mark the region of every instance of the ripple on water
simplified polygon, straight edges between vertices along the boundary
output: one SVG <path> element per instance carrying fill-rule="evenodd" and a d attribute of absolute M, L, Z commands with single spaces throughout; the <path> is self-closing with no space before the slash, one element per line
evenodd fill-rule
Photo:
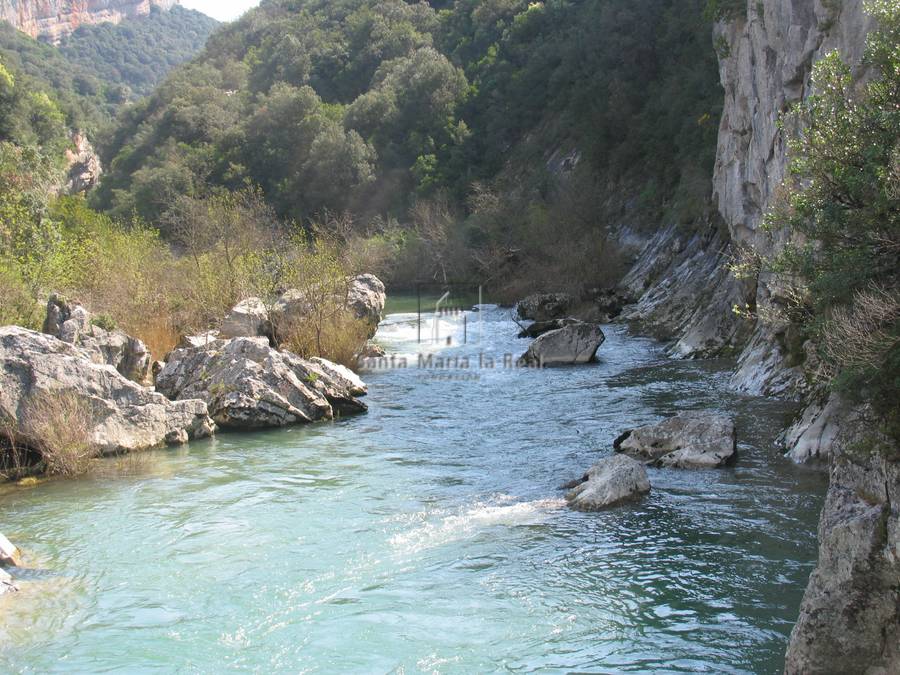
<path fill-rule="evenodd" d="M 727 363 L 666 360 L 660 345 L 611 325 L 597 365 L 555 370 L 472 369 L 478 379 L 435 379 L 416 367 L 370 372 L 369 414 L 329 424 L 252 434 L 227 434 L 177 450 L 147 453 L 141 467 L 114 467 L 99 477 L 0 490 L 1 531 L 26 547 L 32 570 L 21 573 L 23 592 L 0 599 L 0 671 L 181 670 L 195 672 L 229 669 L 281 672 L 777 672 L 782 666 L 786 640 L 815 557 L 816 520 L 824 487 L 823 477 L 788 465 L 773 446 L 774 434 L 793 412 L 787 406 L 727 392 Z M 738 464 L 720 471 L 649 471 L 654 490 L 642 503 L 600 513 L 577 513 L 566 509 L 558 486 L 610 452 L 612 440 L 623 430 L 685 409 L 714 409 L 734 415 L 740 440 Z M 526 348 L 506 310 L 487 309 L 481 345 L 428 348 L 444 355 L 519 354 Z M 382 324 L 377 338 L 391 353 L 416 354 L 415 315 L 394 316 Z"/>

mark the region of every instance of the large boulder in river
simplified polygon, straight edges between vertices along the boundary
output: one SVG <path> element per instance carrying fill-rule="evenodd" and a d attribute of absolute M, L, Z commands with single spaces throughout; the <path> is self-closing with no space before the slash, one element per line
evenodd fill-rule
<path fill-rule="evenodd" d="M 365 385 L 348 370 L 322 359 L 306 360 L 286 351 L 279 351 L 271 347 L 266 338 L 236 338 L 229 340 L 215 340 L 202 346 L 177 349 L 170 353 L 166 365 L 157 376 L 156 389 L 172 399 L 199 398 L 206 402 L 212 417 L 220 426 L 230 428 L 259 428 L 283 426 L 332 418 L 336 415 L 366 411 L 366 406 L 355 397 L 365 392 Z"/>
<path fill-rule="evenodd" d="M 736 456 L 736 436 L 733 421 L 725 415 L 694 413 L 685 413 L 662 421 L 656 424 L 644 426 L 625 432 L 614 441 L 614 449 L 648 464 L 671 468 L 712 468 L 724 466 Z"/>
<path fill-rule="evenodd" d="M 595 511 L 632 501 L 638 500 L 650 491 L 651 487 L 644 464 L 624 455 L 614 455 L 602 459 L 591 467 L 585 475 L 565 497 L 572 509 L 584 511 Z"/>
<path fill-rule="evenodd" d="M 567 316 L 574 303 L 574 298 L 570 295 L 562 293 L 541 293 L 530 295 L 518 302 L 516 308 L 519 318 L 536 321 L 547 321 L 563 318 Z"/>
<path fill-rule="evenodd" d="M 152 358 L 151 352 L 142 341 L 119 330 L 102 327 L 106 322 L 94 316 L 80 304 L 69 301 L 54 293 L 49 299 L 43 328 L 43 332 L 79 347 L 86 351 L 94 362 L 113 366 L 116 370 L 129 379 L 141 383 L 148 382 Z"/>
<path fill-rule="evenodd" d="M 170 401 L 161 394 L 128 379 L 110 365 L 96 363 L 91 352 L 49 335 L 15 326 L 0 327 L 0 427 L 10 434 L 14 443 L 30 448 L 36 443 L 30 431 L 34 422 L 29 418 L 44 402 L 65 396 L 85 409 L 88 442 L 99 452 L 108 453 L 145 449 L 211 435 L 214 427 L 201 400 Z"/>
<path fill-rule="evenodd" d="M 570 365 L 589 363 L 594 360 L 597 350 L 605 340 L 605 336 L 600 327 L 594 324 L 575 322 L 545 333 L 537 338 L 522 357 L 522 361 L 528 365 L 545 366 Z"/>

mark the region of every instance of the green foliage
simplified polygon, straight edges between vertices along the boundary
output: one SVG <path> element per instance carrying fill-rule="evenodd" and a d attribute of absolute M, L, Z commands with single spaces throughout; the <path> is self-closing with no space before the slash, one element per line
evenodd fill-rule
<path fill-rule="evenodd" d="M 900 423 L 896 410 L 900 395 L 900 236 L 900 6 L 891 0 L 876 0 L 866 4 L 879 26 L 868 38 L 865 59 L 872 78 L 860 86 L 853 85 L 849 68 L 835 52 L 819 61 L 813 71 L 814 94 L 792 111 L 785 126 L 803 130 L 793 134 L 791 141 L 791 188 L 788 201 L 769 215 L 768 226 L 775 228 L 785 227 L 799 235 L 775 261 L 776 270 L 792 276 L 804 290 L 809 307 L 805 317 L 839 375 L 838 382 L 852 394 L 872 400 L 876 406 L 892 408 L 896 423 Z"/>
<path fill-rule="evenodd" d="M 219 25 L 217 21 L 199 12 L 175 5 L 168 11 L 152 6 L 149 15 L 127 19 L 118 24 L 108 23 L 81 26 L 61 41 L 57 49 L 68 62 L 92 72 L 109 92 L 126 100 L 150 94 L 154 87 L 176 66 L 190 59 L 202 48 L 210 34 Z"/>
<path fill-rule="evenodd" d="M 737 18 L 745 13 L 747 9 L 747 0 L 707 0 L 704 10 L 704 15 L 709 19 L 719 21 L 728 21 Z"/>

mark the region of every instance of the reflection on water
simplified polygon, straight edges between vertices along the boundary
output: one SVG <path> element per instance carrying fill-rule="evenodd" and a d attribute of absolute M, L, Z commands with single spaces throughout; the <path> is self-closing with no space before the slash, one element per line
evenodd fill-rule
<path fill-rule="evenodd" d="M 248 434 L 227 434 L 180 449 L 147 453 L 134 460 L 114 460 L 88 478 L 0 488 L 0 530 L 25 548 L 31 568 L 20 575 L 22 593 L 0 599 L 0 671 L 98 670 L 216 672 L 226 668 L 276 672 L 444 672 L 536 671 L 779 672 L 786 642 L 815 554 L 816 524 L 824 477 L 787 464 L 772 446 L 773 437 L 793 412 L 781 403 L 738 396 L 726 391 L 727 363 L 667 361 L 657 344 L 610 326 L 599 364 L 571 369 L 537 370 L 469 367 L 470 377 L 436 378 L 416 366 L 416 315 L 393 315 L 382 325 L 377 339 L 393 353 L 412 356 L 408 367 L 370 371 L 369 414 L 321 425 Z M 740 460 L 728 470 L 689 472 L 650 470 L 653 492 L 644 502 L 599 514 L 576 513 L 565 508 L 558 486 L 607 453 L 620 430 L 682 410 L 712 408 L 736 415 Z M 518 354 L 527 347 L 505 310 L 490 309 L 470 317 L 467 331 L 483 319 L 481 341 L 449 347 L 431 344 L 428 353 L 447 357 Z"/>

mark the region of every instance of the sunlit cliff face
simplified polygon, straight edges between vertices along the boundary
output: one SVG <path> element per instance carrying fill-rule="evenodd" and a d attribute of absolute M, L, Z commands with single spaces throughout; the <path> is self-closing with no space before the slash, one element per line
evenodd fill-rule
<path fill-rule="evenodd" d="M 152 6 L 169 9 L 180 0 L 0 0 L 0 19 L 7 21 L 21 31 L 35 38 L 39 37 L 50 42 L 57 43 L 62 37 L 71 33 L 80 25 L 107 22 L 117 23 L 124 19 L 149 14 Z"/>

